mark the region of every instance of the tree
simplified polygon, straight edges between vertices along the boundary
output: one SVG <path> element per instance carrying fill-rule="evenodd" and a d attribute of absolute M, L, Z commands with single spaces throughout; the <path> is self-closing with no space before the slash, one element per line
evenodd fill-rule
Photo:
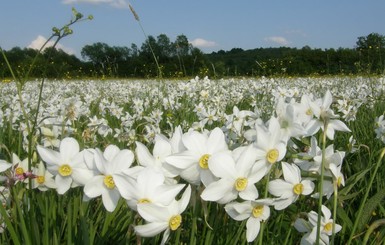
<path fill-rule="evenodd" d="M 116 46 L 110 47 L 108 44 L 99 42 L 92 45 L 87 45 L 81 49 L 81 54 L 83 58 L 90 61 L 93 65 L 96 72 L 100 71 L 104 75 L 112 75 L 117 76 L 119 73 L 118 69 L 121 64 L 126 62 L 130 57 L 131 50 L 129 48 Z"/>
<path fill-rule="evenodd" d="M 175 53 L 178 58 L 179 66 L 180 71 L 182 72 L 185 77 L 186 75 L 186 68 L 184 62 L 185 57 L 187 57 L 192 46 L 191 45 L 188 41 L 187 37 L 184 35 L 178 35 L 173 45 L 174 45 L 174 47 Z"/>
<path fill-rule="evenodd" d="M 151 35 L 149 35 L 144 43 L 142 44 L 140 53 L 138 59 L 139 59 L 141 64 L 142 64 L 142 70 L 141 68 L 142 75 L 147 76 L 161 75 L 159 70 L 157 66 L 159 58 L 159 53 L 154 53 L 159 50 L 158 45 L 156 39 Z"/>
<path fill-rule="evenodd" d="M 61 78 L 63 77 L 70 78 L 74 76 L 79 76 L 81 72 L 81 68 L 82 66 L 81 62 L 75 55 L 71 55 L 65 52 L 61 49 L 57 49 L 52 47 L 48 47 L 42 52 L 43 58 L 37 67 L 42 66 L 42 70 L 46 77 L 55 78 Z"/>
<path fill-rule="evenodd" d="M 369 35 L 365 36 L 358 37 L 356 44 L 356 48 L 359 53 L 360 57 L 360 67 L 364 66 L 368 72 L 372 72 L 372 71 L 380 73 L 384 71 L 384 65 L 383 58 L 385 54 L 385 36 L 381 35 L 377 33 L 370 33 Z"/>
<path fill-rule="evenodd" d="M 82 58 L 89 61 L 93 64 L 95 72 L 98 73 L 99 70 L 102 74 L 106 74 L 107 70 L 108 63 L 108 59 L 107 55 L 108 51 L 107 50 L 111 47 L 105 43 L 98 42 L 91 45 L 87 45 L 82 48 L 81 53 Z"/>
<path fill-rule="evenodd" d="M 160 62 L 165 61 L 167 61 L 172 55 L 172 51 L 171 42 L 169 38 L 164 34 L 160 34 L 157 38 L 157 46 L 158 50 L 156 50 L 156 52 L 159 56 L 159 58 Z"/>
<path fill-rule="evenodd" d="M 356 43 L 357 47 L 357 49 L 375 49 L 379 48 L 381 49 L 385 48 L 385 36 L 381 35 L 377 33 L 370 33 L 370 34 L 366 36 L 362 36 L 358 37 L 358 39 Z"/>

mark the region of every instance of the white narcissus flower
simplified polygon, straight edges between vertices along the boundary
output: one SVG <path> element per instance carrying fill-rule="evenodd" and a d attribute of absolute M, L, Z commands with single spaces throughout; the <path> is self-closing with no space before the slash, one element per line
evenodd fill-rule
<path fill-rule="evenodd" d="M 182 136 L 182 141 L 187 150 L 176 154 L 171 155 L 165 158 L 166 162 L 180 170 L 180 176 L 191 184 L 198 185 L 202 182 L 206 186 L 217 179 L 215 177 L 210 171 L 208 167 L 208 161 L 216 153 L 224 151 L 228 151 L 228 147 L 225 138 L 224 134 L 220 128 L 215 128 L 209 135 L 195 131 L 188 132 Z"/>
<path fill-rule="evenodd" d="M 254 112 L 246 110 L 242 110 L 240 111 L 237 106 L 234 106 L 233 109 L 233 113 L 228 116 L 228 122 L 226 128 L 230 130 L 235 132 L 237 136 L 241 136 L 243 132 L 243 127 L 247 125 L 247 120 L 249 117 L 256 118 L 257 115 Z"/>
<path fill-rule="evenodd" d="M 345 185 L 345 181 L 342 171 L 341 173 L 342 164 L 338 165 L 334 164 L 335 163 L 330 163 L 329 165 L 329 169 L 325 172 L 325 176 L 333 178 L 331 179 L 333 180 L 325 179 L 324 179 L 322 188 L 323 192 L 323 196 L 326 196 L 328 200 L 334 193 L 334 187 L 338 188 L 342 185 L 343 186 Z M 319 198 L 319 192 L 313 194 L 312 197 L 317 198 Z"/>
<path fill-rule="evenodd" d="M 209 168 L 214 175 L 220 179 L 208 185 L 201 195 L 202 200 L 213 201 L 224 204 L 236 199 L 238 196 L 245 200 L 255 200 L 258 196 L 258 191 L 254 185 L 261 179 L 262 179 L 265 173 L 263 166 L 260 169 L 253 167 L 257 157 L 255 148 L 253 145 L 249 145 L 234 159 L 235 156 L 228 152 L 218 153 L 212 156 L 209 160 Z"/>
<path fill-rule="evenodd" d="M 295 104 L 295 111 L 297 112 L 296 117 L 297 122 L 301 124 L 303 126 L 307 125 L 313 118 L 314 116 L 313 112 L 311 109 L 310 103 L 312 103 L 312 95 L 304 94 L 303 94 L 301 98 L 300 102 L 301 103 Z"/>
<path fill-rule="evenodd" d="M 306 129 L 309 135 L 313 135 L 318 132 L 320 128 L 325 131 L 325 122 L 327 122 L 326 135 L 329 139 L 333 140 L 334 138 L 335 131 L 351 132 L 349 128 L 341 121 L 336 119 L 339 115 L 335 115 L 333 111 L 330 107 L 332 103 L 332 97 L 331 93 L 328 89 L 323 98 L 324 99 L 319 99 L 315 101 L 308 101 L 311 109 L 311 113 L 316 117 L 306 124 Z"/>
<path fill-rule="evenodd" d="M 152 167 L 147 167 L 140 171 L 136 179 L 129 179 L 129 184 L 125 187 L 130 190 L 130 195 L 127 199 L 127 203 L 130 208 L 136 211 L 137 209 L 137 204 L 144 203 L 150 203 L 159 204 L 165 206 L 170 204 L 172 200 L 174 200 L 176 196 L 183 188 L 185 184 L 174 184 L 170 185 L 165 183 L 165 177 L 159 170 Z"/>
<path fill-rule="evenodd" d="M 334 164 L 330 164 L 329 168 L 332 174 L 333 174 L 333 177 L 334 183 L 338 186 L 336 187 L 345 186 L 345 181 L 342 171 L 341 173 L 342 164 L 338 166 Z"/>
<path fill-rule="evenodd" d="M 163 237 L 161 243 L 162 245 L 166 243 L 171 231 L 177 230 L 181 225 L 183 220 L 181 215 L 187 207 L 191 196 L 191 189 L 190 184 L 184 192 L 180 200 L 173 200 L 170 204 L 166 206 L 162 206 L 151 203 L 142 203 L 137 205 L 138 212 L 143 219 L 147 221 L 147 224 L 135 226 L 135 232 L 139 235 L 143 237 L 151 237 L 156 235 L 164 231 Z"/>
<path fill-rule="evenodd" d="M 183 134 L 181 126 L 179 126 L 175 127 L 175 128 L 171 138 L 170 137 L 169 141 L 171 145 L 173 155 L 174 153 L 178 153 L 183 151 L 187 149 L 185 147 L 183 144 L 182 138 Z"/>
<path fill-rule="evenodd" d="M 44 163 L 40 161 L 37 166 L 33 170 L 33 175 L 36 177 L 32 179 L 32 189 L 38 188 L 41 191 L 46 191 L 49 189 L 55 189 L 56 185 L 52 174 L 45 169 Z M 27 187 L 29 186 L 28 184 Z"/>
<path fill-rule="evenodd" d="M 32 172 L 28 171 L 28 158 L 25 158 L 22 162 L 17 155 L 13 153 L 12 156 L 12 165 L 13 175 L 16 181 L 16 182 L 21 181 L 25 183 L 27 183 L 27 175 L 31 176 Z"/>
<path fill-rule="evenodd" d="M 135 151 L 138 162 L 141 166 L 148 167 L 152 167 L 160 170 L 167 179 L 172 182 L 172 178 L 176 177 L 178 174 L 176 168 L 167 163 L 165 160 L 166 157 L 172 154 L 172 145 L 165 136 L 161 135 L 156 135 L 154 144 L 153 153 L 151 154 L 147 147 L 143 144 L 139 142 L 136 142 L 136 147 Z"/>
<path fill-rule="evenodd" d="M 312 172 L 321 173 L 322 159 L 322 152 L 321 148 L 317 146 L 317 140 L 312 135 L 311 140 L 311 145 L 307 152 L 302 153 L 298 153 L 299 159 L 294 159 L 294 163 L 296 163 L 302 170 Z M 334 151 L 334 145 L 332 144 L 325 149 L 325 161 L 324 166 L 326 170 L 329 170 L 331 165 L 335 165 L 335 167 L 339 167 L 342 163 L 345 156 L 345 152 L 341 151 Z"/>
<path fill-rule="evenodd" d="M 134 160 L 134 153 L 127 149 L 120 150 L 116 145 L 109 145 L 103 153 L 98 149 L 95 149 L 94 154 L 94 163 L 99 173 L 92 177 L 84 186 L 84 192 L 88 198 L 94 198 L 101 195 L 104 207 L 110 212 L 114 211 L 121 196 L 128 197 L 130 192 L 127 188 L 128 178 L 122 171 L 129 169 Z"/>
<path fill-rule="evenodd" d="M 254 241 L 257 236 L 258 236 L 260 228 L 260 223 L 267 220 L 270 215 L 270 210 L 269 206 L 272 202 L 272 200 L 266 199 L 259 199 L 261 200 L 249 201 L 245 201 L 241 203 L 237 202 L 233 202 L 226 204 L 225 209 L 228 215 L 235 220 L 240 221 L 247 219 L 246 226 L 247 229 L 246 234 L 247 241 L 250 242 Z"/>
<path fill-rule="evenodd" d="M 59 127 L 57 126 L 52 126 L 52 131 L 50 128 L 42 126 L 41 128 L 40 126 L 41 133 L 43 137 L 42 142 L 43 140 L 43 146 L 47 148 L 50 147 L 59 147 L 60 143 L 60 140 L 58 139 L 59 135 Z"/>
<path fill-rule="evenodd" d="M 7 162 L 7 161 L 0 159 L 0 173 L 4 172 L 13 166 L 12 165 L 12 164 Z"/>
<path fill-rule="evenodd" d="M 325 160 L 324 165 L 325 169 L 330 169 L 330 165 L 333 164 L 337 167 L 341 165 L 345 156 L 345 152 L 341 151 L 334 151 L 334 145 L 332 144 L 325 149 Z M 322 158 L 322 151 L 320 151 L 314 158 L 314 164 L 313 168 L 308 171 L 316 171 L 321 174 Z"/>
<path fill-rule="evenodd" d="M 321 209 L 323 216 L 322 214 L 321 221 L 321 233 L 325 234 L 328 236 L 332 235 L 333 229 L 333 224 L 334 222 L 332 218 L 331 220 L 331 212 L 326 206 L 322 205 Z M 309 221 L 312 225 L 316 227 L 317 225 L 318 215 L 316 212 L 312 211 L 308 214 Z M 337 224 L 334 224 L 335 228 L 335 233 L 339 232 L 342 228 L 341 225 Z"/>
<path fill-rule="evenodd" d="M 280 98 L 276 106 L 276 110 L 277 118 L 281 127 L 282 133 L 282 138 L 287 140 L 291 137 L 298 137 L 306 135 L 306 131 L 304 127 L 298 122 L 294 104 L 289 104 L 284 101 L 284 99 Z"/>
<path fill-rule="evenodd" d="M 257 131 L 256 135 L 257 139 L 255 143 L 257 154 L 257 158 L 255 166 L 259 167 L 264 167 L 266 174 L 270 171 L 272 165 L 282 160 L 286 153 L 286 148 L 287 142 L 283 138 L 281 127 L 279 123 L 277 118 L 273 117 L 269 120 L 269 124 L 267 129 L 261 125 L 256 125 L 256 131 Z"/>
<path fill-rule="evenodd" d="M 301 240 L 301 245 L 308 245 L 315 244 L 317 239 L 317 229 L 318 213 L 312 211 L 307 214 L 308 218 L 308 221 L 302 218 L 299 218 L 295 221 L 294 226 L 299 232 L 305 232 L 305 234 Z M 330 219 L 331 215 L 330 210 L 326 206 L 322 205 L 321 210 L 322 210 L 321 223 L 320 232 L 321 230 L 319 244 L 325 245 L 329 244 L 329 238 L 333 233 L 333 224 L 334 226 L 334 232 L 337 233 L 342 229 L 342 226 L 334 223 L 333 219 Z"/>
<path fill-rule="evenodd" d="M 315 137 L 311 135 L 310 142 L 310 148 L 303 152 L 298 153 L 298 158 L 294 158 L 294 163 L 299 166 L 302 170 L 312 172 L 318 172 L 320 168 L 319 164 L 314 162 L 314 157 L 321 155 L 322 155 L 322 151 L 320 147 L 318 147 L 317 141 Z"/>
<path fill-rule="evenodd" d="M 309 180 L 301 180 L 301 176 L 300 169 L 296 165 L 287 163 L 282 161 L 282 168 L 283 172 L 284 180 L 280 179 L 276 179 L 269 182 L 268 191 L 273 195 L 280 198 L 275 199 L 273 204 L 276 210 L 280 210 L 284 209 L 297 200 L 300 195 L 308 195 L 312 193 L 315 187 L 314 183 Z"/>
<path fill-rule="evenodd" d="M 37 146 L 37 150 L 39 154 L 42 159 L 47 165 L 47 169 L 51 174 L 55 176 L 55 183 L 57 187 L 56 191 L 60 194 L 63 194 L 68 191 L 71 187 L 75 187 L 79 185 L 85 185 L 88 180 L 92 178 L 94 174 L 92 170 L 88 169 L 84 161 L 83 152 L 80 152 L 79 145 L 77 141 L 73 138 L 69 137 L 62 140 L 59 148 L 59 152 L 55 151 L 51 149 L 47 149 L 41 146 Z"/>
<path fill-rule="evenodd" d="M 4 172 L 12 167 L 12 164 L 7 162 L 8 161 L 2 160 L 0 158 L 0 173 Z M 8 178 L 5 176 L 0 176 L 0 182 L 5 180 Z"/>
<path fill-rule="evenodd" d="M 376 134 L 376 139 L 378 139 L 385 143 L 385 124 L 384 115 L 380 115 L 382 116 L 376 117 L 375 122 L 375 130 L 374 130 Z"/>

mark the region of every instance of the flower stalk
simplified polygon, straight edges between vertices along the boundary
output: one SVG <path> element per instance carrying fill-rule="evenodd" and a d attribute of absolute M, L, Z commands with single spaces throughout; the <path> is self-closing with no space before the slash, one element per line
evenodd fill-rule
<path fill-rule="evenodd" d="M 321 167 L 320 180 L 318 188 L 319 190 L 318 209 L 317 226 L 316 241 L 316 245 L 320 245 L 321 225 L 322 213 L 322 209 L 323 201 L 322 203 L 323 191 L 323 184 L 325 171 L 326 155 L 326 141 L 327 135 L 326 135 L 328 124 L 328 120 L 324 120 L 324 129 L 322 133 L 322 156 Z"/>

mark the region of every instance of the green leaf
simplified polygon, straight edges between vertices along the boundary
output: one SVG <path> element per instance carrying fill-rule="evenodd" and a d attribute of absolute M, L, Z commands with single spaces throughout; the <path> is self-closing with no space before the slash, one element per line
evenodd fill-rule
<path fill-rule="evenodd" d="M 345 227 L 346 228 L 349 230 L 351 230 L 353 226 L 353 223 L 346 212 L 343 208 L 338 208 L 337 211 L 338 218 L 342 220 Z"/>
<path fill-rule="evenodd" d="M 363 230 L 368 223 L 371 217 L 373 212 L 376 208 L 381 202 L 385 197 L 385 188 L 378 192 L 367 201 L 364 207 L 362 214 L 358 223 L 358 229 L 359 231 Z"/>
<path fill-rule="evenodd" d="M 339 191 L 340 196 L 346 196 L 357 183 L 366 176 L 366 175 L 371 169 L 372 168 L 368 168 L 364 170 L 353 175 L 348 179 L 346 184 L 344 188 Z"/>
<path fill-rule="evenodd" d="M 18 236 L 15 231 L 15 229 L 11 221 L 8 216 L 9 215 L 6 211 L 4 206 L 2 205 L 0 205 L 0 209 L 1 217 L 4 221 L 6 225 L 7 229 L 11 236 L 12 240 L 12 241 L 15 245 L 19 245 L 21 244 L 19 240 Z"/>

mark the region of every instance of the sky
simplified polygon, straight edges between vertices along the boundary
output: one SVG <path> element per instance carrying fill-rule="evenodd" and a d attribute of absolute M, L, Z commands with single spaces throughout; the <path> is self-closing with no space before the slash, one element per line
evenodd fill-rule
<path fill-rule="evenodd" d="M 140 48 L 146 39 L 146 35 L 156 37 L 161 34 L 166 34 L 172 42 L 180 35 L 185 35 L 193 46 L 201 49 L 204 53 L 208 53 L 235 48 L 249 49 L 275 47 L 290 47 L 301 48 L 306 45 L 315 48 L 327 49 L 332 48 L 354 48 L 358 37 L 367 35 L 374 32 L 385 36 L 385 0 L 237 0 L 84 0 L 0 0 L 0 47 L 6 51 L 14 47 L 22 47 L 39 48 L 52 33 L 52 27 L 61 27 L 71 19 L 72 7 L 85 16 L 93 15 L 94 20 L 81 22 L 73 26 L 73 34 L 61 40 L 59 47 L 68 53 L 73 54 L 81 58 L 80 52 L 83 47 L 98 42 L 102 42 L 111 46 L 130 47 L 134 43 Z M 134 17 L 129 8 L 129 3 L 139 16 L 140 24 Z"/>

